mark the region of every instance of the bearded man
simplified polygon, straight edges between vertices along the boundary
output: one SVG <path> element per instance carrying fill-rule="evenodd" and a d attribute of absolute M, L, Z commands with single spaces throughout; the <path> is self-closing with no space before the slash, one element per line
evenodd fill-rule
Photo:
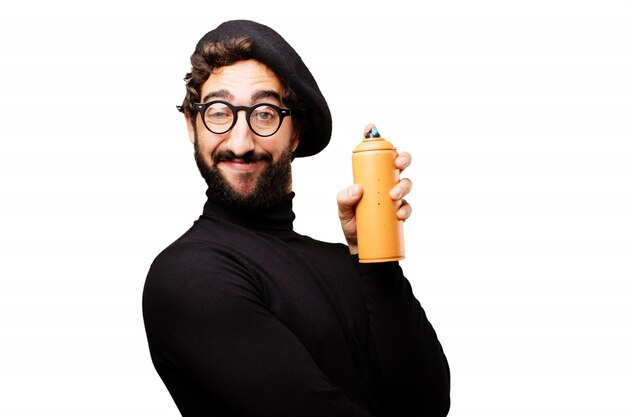
<path fill-rule="evenodd" d="M 157 256 L 148 272 L 143 295 L 144 321 L 153 364 L 183 416 L 207 416 L 358 416 L 395 415 L 446 416 L 449 408 L 449 365 L 434 331 L 397 262 L 359 264 L 354 210 L 363 193 L 358 183 L 338 192 L 339 214 L 347 244 L 321 242 L 293 231 L 291 164 L 294 158 L 314 155 L 324 149 L 330 140 L 332 123 L 329 108 L 315 80 L 295 50 L 272 28 L 250 21 L 228 21 L 206 34 L 198 43 L 191 58 L 192 70 L 186 77 L 187 93 L 182 106 L 198 167 L 207 184 L 207 199 L 200 217 L 189 230 Z M 401 202 L 397 218 L 407 220 L 411 206 L 404 200 L 412 184 L 405 178 L 390 193 L 390 198 Z M 410 154 L 400 153 L 395 163 L 400 171 L 410 165 Z"/>

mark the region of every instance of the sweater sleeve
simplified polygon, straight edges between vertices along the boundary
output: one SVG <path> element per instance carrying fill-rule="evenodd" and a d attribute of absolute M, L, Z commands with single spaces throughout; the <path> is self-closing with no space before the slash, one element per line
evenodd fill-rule
<path fill-rule="evenodd" d="M 156 368 L 183 415 L 262 415 L 370 416 L 369 412 L 351 401 L 323 374 L 297 337 L 266 308 L 257 283 L 236 260 L 218 254 L 209 259 L 182 251 L 157 257 L 150 270 L 143 296 L 144 319 L 152 357 Z"/>
<path fill-rule="evenodd" d="M 384 391 L 388 400 L 388 415 L 405 415 L 446 416 L 450 406 L 450 373 L 448 363 L 436 334 L 419 302 L 414 296 L 409 282 L 403 275 L 401 268 L 397 262 L 374 264 L 360 264 L 357 257 L 353 255 L 353 262 L 361 277 L 369 315 L 371 343 L 378 363 Z"/>

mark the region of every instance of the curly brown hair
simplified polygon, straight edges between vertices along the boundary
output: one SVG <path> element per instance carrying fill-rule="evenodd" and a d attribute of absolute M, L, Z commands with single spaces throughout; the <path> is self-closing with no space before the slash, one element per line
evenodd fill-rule
<path fill-rule="evenodd" d="M 250 52 L 255 41 L 245 36 L 240 36 L 219 41 L 205 43 L 200 50 L 195 51 L 190 57 L 192 68 L 186 75 L 184 79 L 186 83 L 186 96 L 180 109 L 193 120 L 198 111 L 192 106 L 200 101 L 200 97 L 202 85 L 217 68 L 231 65 L 239 61 L 252 58 Z M 295 130 L 300 130 L 305 123 L 306 107 L 288 85 L 277 75 L 285 89 L 285 95 L 282 99 L 285 105 L 292 110 L 292 118 Z"/>

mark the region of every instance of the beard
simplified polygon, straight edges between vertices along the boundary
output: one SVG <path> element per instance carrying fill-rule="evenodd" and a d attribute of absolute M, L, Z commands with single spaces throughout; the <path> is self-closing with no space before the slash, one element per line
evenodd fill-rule
<path fill-rule="evenodd" d="M 203 155 L 198 148 L 198 138 L 194 144 L 194 156 L 201 175 L 208 184 L 207 197 L 212 200 L 227 208 L 241 213 L 248 214 L 269 208 L 284 199 L 290 193 L 291 179 L 291 162 L 294 157 L 290 147 L 280 155 L 279 159 L 275 162 L 269 153 L 256 153 L 252 151 L 238 158 L 232 151 L 226 150 L 215 152 L 212 157 L 212 165 L 209 165 Z M 227 181 L 219 170 L 218 165 L 220 161 L 228 161 L 240 158 L 246 162 L 266 161 L 266 165 L 260 173 L 249 191 L 243 194 L 235 190 Z"/>

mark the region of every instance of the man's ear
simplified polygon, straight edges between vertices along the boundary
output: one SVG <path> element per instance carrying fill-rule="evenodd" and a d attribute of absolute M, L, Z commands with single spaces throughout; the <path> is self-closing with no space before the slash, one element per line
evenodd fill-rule
<path fill-rule="evenodd" d="M 194 121 L 191 120 L 188 109 L 187 111 L 186 109 L 184 115 L 186 122 L 189 138 L 192 144 L 196 143 L 195 142 L 195 132 Z"/>

